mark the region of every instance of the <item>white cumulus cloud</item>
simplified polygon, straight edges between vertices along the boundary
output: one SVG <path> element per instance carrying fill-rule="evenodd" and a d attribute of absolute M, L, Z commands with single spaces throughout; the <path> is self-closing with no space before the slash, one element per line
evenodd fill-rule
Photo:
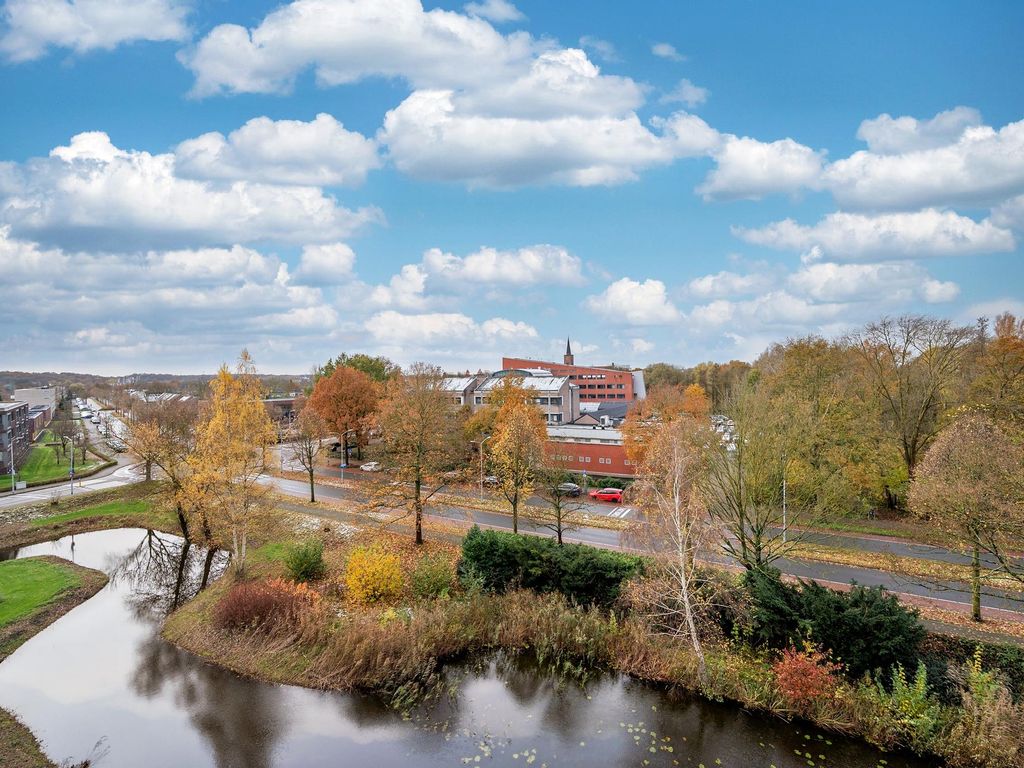
<path fill-rule="evenodd" d="M 665 284 L 661 280 L 647 279 L 641 283 L 628 278 L 622 278 L 610 284 L 601 294 L 588 296 L 584 303 L 587 309 L 613 323 L 641 326 L 670 324 L 679 320 L 681 315 L 676 306 L 669 300 Z"/>
<path fill-rule="evenodd" d="M 840 212 L 829 214 L 813 226 L 801 225 L 791 219 L 776 222 L 762 228 L 750 229 L 740 227 L 734 228 L 734 233 L 747 242 L 777 249 L 811 253 L 811 260 L 823 258 L 848 261 L 963 255 L 1011 251 L 1015 246 L 1014 235 L 1008 230 L 997 226 L 988 219 L 979 222 L 951 211 L 927 209 L 917 212 L 870 215 Z"/>
<path fill-rule="evenodd" d="M 218 132 L 207 133 L 179 144 L 175 151 L 175 168 L 183 176 L 203 179 L 242 180 L 280 184 L 313 186 L 361 184 L 369 171 L 378 168 L 381 164 L 375 141 L 348 130 L 332 116 L 322 113 L 310 122 L 291 120 L 274 121 L 266 117 L 253 118 L 226 137 Z"/>
<path fill-rule="evenodd" d="M 480 2 L 470 2 L 463 7 L 469 15 L 487 19 L 496 23 L 502 23 L 521 20 L 525 19 L 525 15 L 508 0 L 484 0 Z"/>
<path fill-rule="evenodd" d="M 12 62 L 24 62 L 42 57 L 50 47 L 67 48 L 79 54 L 98 49 L 110 50 L 121 44 L 137 41 L 181 41 L 188 36 L 187 15 L 190 4 L 176 0 L 7 0 L 0 12 L 3 30 L 0 40 L 0 53 Z"/>
<path fill-rule="evenodd" d="M 706 88 L 698 86 L 693 83 L 688 79 L 684 78 L 677 85 L 674 89 L 661 97 L 660 102 L 666 103 L 680 102 L 691 108 L 705 103 L 711 92 Z"/>
<path fill-rule="evenodd" d="M 370 223 L 381 221 L 382 215 L 377 208 L 346 209 L 317 187 L 277 185 L 245 181 L 221 182 L 180 178 L 175 172 L 175 155 L 116 148 L 104 132 L 92 132 L 74 136 L 68 146 L 55 148 L 49 158 L 37 158 L 10 169 L 0 188 L 0 224 L 9 224 L 15 235 L 74 249 L 131 250 L 140 248 L 227 244 L 275 240 L 300 243 L 335 241 Z"/>
<path fill-rule="evenodd" d="M 818 186 L 823 164 L 823 154 L 788 138 L 771 142 L 764 142 L 748 137 L 728 136 L 717 151 L 712 154 L 717 164 L 697 190 L 706 199 L 759 199 L 773 193 L 793 193 L 803 188 L 814 188 Z"/>
<path fill-rule="evenodd" d="M 679 53 L 676 48 L 672 44 L 665 42 L 659 42 L 652 45 L 651 51 L 655 56 L 666 59 L 679 62 L 684 61 L 686 57 Z"/>

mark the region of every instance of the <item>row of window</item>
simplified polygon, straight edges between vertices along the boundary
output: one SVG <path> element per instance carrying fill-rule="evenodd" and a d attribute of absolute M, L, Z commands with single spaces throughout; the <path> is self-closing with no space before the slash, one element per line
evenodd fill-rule
<path fill-rule="evenodd" d="M 572 455 L 557 455 L 552 458 L 557 462 L 561 462 L 566 463 L 570 462 L 587 463 L 591 463 L 591 457 L 587 456 L 581 456 L 577 457 Z M 611 465 L 613 462 L 611 458 L 602 457 L 598 457 L 598 464 Z M 624 464 L 629 465 L 628 459 Z"/>
<path fill-rule="evenodd" d="M 541 405 L 561 406 L 563 399 L 560 395 L 555 397 L 537 397 L 533 398 L 534 404 Z M 476 405 L 480 405 L 490 401 L 488 397 L 476 395 L 474 399 Z M 460 397 L 455 399 L 457 404 L 461 404 L 462 398 Z"/>
<path fill-rule="evenodd" d="M 622 384 L 589 384 L 585 385 L 579 385 L 579 389 L 624 389 L 626 385 Z"/>
<path fill-rule="evenodd" d="M 580 393 L 580 399 L 598 399 L 602 400 L 619 399 L 626 399 L 626 395 L 623 393 Z"/>

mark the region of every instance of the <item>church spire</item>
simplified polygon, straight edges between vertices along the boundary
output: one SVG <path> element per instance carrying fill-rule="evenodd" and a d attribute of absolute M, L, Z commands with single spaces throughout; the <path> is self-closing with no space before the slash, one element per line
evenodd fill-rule
<path fill-rule="evenodd" d="M 572 353 L 569 336 L 567 337 L 566 348 L 564 359 L 564 365 L 574 365 L 574 357 Z"/>

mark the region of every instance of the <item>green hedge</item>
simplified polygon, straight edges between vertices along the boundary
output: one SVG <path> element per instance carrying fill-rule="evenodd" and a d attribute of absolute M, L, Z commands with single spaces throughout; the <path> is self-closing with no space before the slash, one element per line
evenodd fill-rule
<path fill-rule="evenodd" d="M 785 648 L 808 640 L 830 652 L 835 660 L 843 663 L 849 676 L 856 680 L 867 672 L 882 670 L 886 675 L 897 662 L 907 669 L 915 669 L 919 658 L 919 647 L 927 634 L 915 610 L 902 606 L 894 595 L 879 587 L 854 586 L 847 593 L 831 590 L 812 581 L 793 586 L 782 582 L 779 572 L 773 569 L 751 571 L 745 575 L 745 583 L 753 602 L 748 633 L 754 645 L 773 648 Z"/>
<path fill-rule="evenodd" d="M 623 582 L 644 569 L 641 558 L 578 544 L 558 545 L 555 539 L 484 530 L 474 526 L 465 537 L 458 569 L 461 578 L 478 578 L 484 588 L 498 592 L 517 587 L 528 588 L 538 592 L 558 591 L 574 602 L 585 605 L 609 606 L 618 597 Z"/>

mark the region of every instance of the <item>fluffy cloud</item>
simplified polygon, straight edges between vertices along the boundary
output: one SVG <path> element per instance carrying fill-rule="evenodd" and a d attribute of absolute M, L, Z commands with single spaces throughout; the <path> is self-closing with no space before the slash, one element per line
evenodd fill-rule
<path fill-rule="evenodd" d="M 624 117 L 565 117 L 542 120 L 461 114 L 452 91 L 417 91 L 387 114 L 380 138 L 388 146 L 390 158 L 399 170 L 419 178 L 465 181 L 474 186 L 498 187 L 542 183 L 555 183 L 582 186 L 619 183 L 637 178 L 639 170 L 668 163 L 679 157 L 703 155 L 718 142 L 718 134 L 699 118 L 682 112 L 654 123 L 657 134 L 642 124 L 634 113 Z"/>
<path fill-rule="evenodd" d="M 407 264 L 384 285 L 375 286 L 369 294 L 371 304 L 381 307 L 394 307 L 422 310 L 433 304 L 453 303 L 457 294 L 462 296 L 477 288 L 486 288 L 507 296 L 511 289 L 550 285 L 575 286 L 585 282 L 581 260 L 561 246 L 539 244 L 512 250 L 500 250 L 489 247 L 483 247 L 463 257 L 435 248 L 427 250 L 418 264 Z"/>
<path fill-rule="evenodd" d="M 471 2 L 464 6 L 465 11 L 472 16 L 483 18 L 496 23 L 502 23 L 522 20 L 526 17 L 508 0 L 483 0 L 483 2 Z"/>
<path fill-rule="evenodd" d="M 901 132 L 892 127 L 913 118 L 888 119 L 879 124 L 871 120 L 867 136 L 873 147 L 881 146 L 887 152 L 902 150 L 895 154 L 862 150 L 829 166 L 823 176 L 823 182 L 842 206 L 865 208 L 911 208 L 996 202 L 1024 191 L 1024 121 L 1011 123 L 1000 129 L 975 124 L 976 112 L 962 109 L 940 115 L 923 124 L 917 124 Z"/>
<path fill-rule="evenodd" d="M 628 278 L 622 278 L 610 284 L 604 292 L 587 297 L 584 303 L 587 309 L 596 314 L 604 317 L 611 322 L 639 326 L 668 324 L 680 320 L 681 314 L 668 298 L 665 284 L 659 280 L 648 279 L 641 283 Z"/>
<path fill-rule="evenodd" d="M 282 348 L 295 344 L 308 348 L 320 345 L 338 319 L 337 311 L 318 288 L 295 284 L 284 261 L 243 246 L 125 253 L 67 252 L 11 237 L 9 228 L 0 227 L 0 271 L 11 280 L 11 288 L 5 295 L 5 309 L 16 319 L 14 329 L 4 343 L 12 356 L 23 354 L 38 360 L 49 353 L 55 361 L 86 362 L 96 349 L 105 355 L 100 365 L 140 366 L 144 365 L 205 366 L 208 370 L 246 345 L 256 348 L 271 339 Z"/>
<path fill-rule="evenodd" d="M 684 61 L 686 57 L 679 53 L 673 45 L 665 42 L 660 42 L 652 45 L 651 52 L 656 56 L 666 59 L 678 62 Z"/>
<path fill-rule="evenodd" d="M 1015 248 L 1013 233 L 986 220 L 978 222 L 950 211 L 927 209 L 919 212 L 869 215 L 838 212 L 827 215 L 814 226 L 803 226 L 788 218 L 759 229 L 734 228 L 734 233 L 747 242 L 777 249 L 808 252 L 814 260 L 823 256 L 837 260 L 863 260 L 962 255 L 1008 251 Z"/>
<path fill-rule="evenodd" d="M 939 113 L 929 120 L 921 120 L 908 116 L 894 118 L 888 114 L 883 114 L 876 118 L 862 121 L 856 136 L 867 144 L 870 151 L 879 154 L 896 154 L 944 146 L 954 143 L 961 137 L 967 128 L 981 125 L 980 113 L 976 109 L 959 106 L 954 109 Z"/>
<path fill-rule="evenodd" d="M 424 10 L 419 0 L 339 0 L 296 0 L 269 13 L 258 26 L 250 30 L 234 24 L 220 24 L 179 58 L 195 75 L 194 93 L 203 96 L 226 92 L 272 93 L 289 91 L 296 75 L 312 66 L 321 85 L 337 85 L 376 75 L 403 78 L 417 88 L 459 87 L 507 78 L 508 70 L 525 66 L 539 45 L 525 32 L 502 36 L 484 19 L 441 9 Z"/>
<path fill-rule="evenodd" d="M 538 335 L 536 329 L 524 322 L 516 322 L 502 318 L 492 318 L 479 323 L 463 313 L 435 313 L 405 314 L 390 310 L 377 313 L 367 320 L 365 327 L 368 333 L 381 345 L 405 347 L 440 347 L 466 342 L 488 344 L 498 341 L 519 341 L 533 339 Z"/>
<path fill-rule="evenodd" d="M 316 187 L 284 186 L 244 181 L 225 183 L 184 179 L 176 175 L 174 155 L 117 149 L 104 132 L 94 132 L 75 135 L 68 146 L 55 148 L 48 159 L 38 158 L 10 169 L 0 184 L 0 223 L 9 224 L 16 235 L 73 249 L 134 250 L 141 248 L 223 244 L 277 240 L 292 242 L 325 242 L 343 238 L 364 225 L 381 220 L 381 213 L 376 208 L 346 209 Z"/>
<path fill-rule="evenodd" d="M 308 245 L 303 248 L 299 265 L 295 273 L 296 281 L 317 285 L 331 285 L 341 283 L 351 279 L 356 256 L 349 246 L 343 243 Z"/>
<path fill-rule="evenodd" d="M 7 0 L 0 14 L 4 29 L 0 42 L 0 53 L 15 63 L 40 58 L 51 47 L 67 48 L 79 53 L 99 49 L 110 50 L 123 43 L 138 41 L 153 41 L 184 40 L 188 34 L 186 20 L 189 4 L 176 0 Z"/>
<path fill-rule="evenodd" d="M 422 265 L 427 274 L 450 284 L 470 283 L 497 286 L 530 286 L 540 284 L 576 285 L 584 282 L 581 260 L 562 247 L 551 245 L 535 245 L 512 250 L 501 250 L 485 247 L 464 257 L 460 257 L 437 249 L 430 249 L 424 255 Z"/>
<path fill-rule="evenodd" d="M 321 113 L 311 122 L 288 120 L 274 121 L 266 117 L 253 118 L 226 137 L 218 132 L 207 133 L 179 144 L 175 152 L 175 168 L 180 175 L 200 179 L 243 180 L 279 184 L 316 186 L 361 184 L 369 171 L 380 166 L 376 143 L 358 133 L 349 131 L 332 116 Z"/>
<path fill-rule="evenodd" d="M 822 170 L 823 152 L 813 150 L 788 138 L 772 142 L 762 142 L 752 138 L 729 136 L 713 155 L 717 165 L 709 174 L 697 191 L 706 199 L 759 199 L 772 193 L 791 193 L 803 188 L 816 188 Z"/>
<path fill-rule="evenodd" d="M 741 274 L 729 271 L 722 271 L 715 274 L 705 275 L 694 279 L 689 282 L 687 287 L 689 295 L 700 298 L 708 298 L 749 294 L 766 289 L 772 284 L 773 279 L 770 275 L 756 272 Z"/>
<path fill-rule="evenodd" d="M 710 93 L 708 89 L 695 85 L 690 80 L 683 78 L 674 89 L 663 96 L 660 101 L 664 103 L 680 102 L 691 108 L 705 103 Z"/>
<path fill-rule="evenodd" d="M 787 279 L 789 287 L 805 297 L 821 302 L 877 301 L 909 303 L 918 298 L 930 303 L 951 302 L 959 293 L 959 288 L 954 282 L 943 282 L 931 278 L 925 269 L 915 263 L 900 262 L 894 263 L 854 264 L 821 263 L 806 265 Z"/>

